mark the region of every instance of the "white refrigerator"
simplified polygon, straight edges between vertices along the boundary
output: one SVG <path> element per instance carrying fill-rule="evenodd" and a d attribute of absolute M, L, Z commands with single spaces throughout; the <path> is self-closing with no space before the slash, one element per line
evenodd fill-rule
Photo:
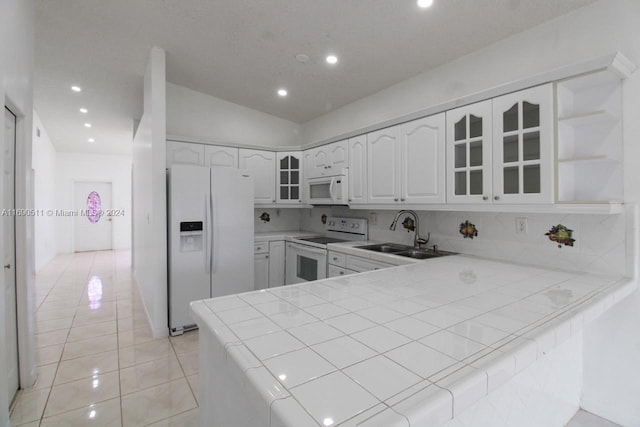
<path fill-rule="evenodd" d="M 190 165 L 173 165 L 168 172 L 168 261 L 169 331 L 171 335 L 180 335 L 185 331 L 196 327 L 190 308 L 191 301 L 249 291 L 254 289 L 253 258 L 254 226 L 253 214 L 254 190 L 253 178 L 247 170 L 222 167 L 205 167 Z"/>

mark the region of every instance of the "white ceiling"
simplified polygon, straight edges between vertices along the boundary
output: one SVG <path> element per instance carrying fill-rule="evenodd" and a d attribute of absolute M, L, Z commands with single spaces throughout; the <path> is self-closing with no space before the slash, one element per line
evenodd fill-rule
<path fill-rule="evenodd" d="M 167 50 L 167 79 L 171 82 L 298 123 L 302 123 L 420 73 L 577 8 L 590 4 L 596 0 L 437 0 L 429 10 L 418 9 L 415 0 L 37 0 L 35 106 L 57 150 L 105 153 L 130 153 L 133 119 L 139 119 L 142 112 L 142 78 L 150 47 L 159 46 Z M 338 54 L 340 62 L 332 67 L 325 64 L 324 57 L 329 53 Z M 287 87 L 290 96 L 283 99 L 274 94 L 279 87 Z M 302 52 L 311 58 L 307 64 L 298 63 L 294 56 Z M 85 89 L 79 95 L 69 91 L 73 83 Z M 79 114 L 79 107 L 89 108 L 89 115 Z M 83 122 L 92 122 L 93 128 L 85 129 Z M 86 143 L 90 135 L 96 139 L 95 144 Z"/>

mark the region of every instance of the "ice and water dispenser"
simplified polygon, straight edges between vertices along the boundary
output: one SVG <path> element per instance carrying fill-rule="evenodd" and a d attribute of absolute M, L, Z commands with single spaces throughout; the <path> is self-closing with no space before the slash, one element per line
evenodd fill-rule
<path fill-rule="evenodd" d="M 203 221 L 192 221 L 190 222 L 180 222 L 180 252 L 195 252 L 203 250 L 204 235 L 203 234 Z"/>

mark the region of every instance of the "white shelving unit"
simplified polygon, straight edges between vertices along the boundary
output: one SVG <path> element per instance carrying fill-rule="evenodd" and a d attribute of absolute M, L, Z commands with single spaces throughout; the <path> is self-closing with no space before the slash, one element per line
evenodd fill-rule
<path fill-rule="evenodd" d="M 557 106 L 557 160 L 556 203 L 619 204 L 624 200 L 623 187 L 622 91 L 622 79 L 628 75 L 630 71 L 626 66 L 626 62 L 623 58 L 607 69 L 556 82 Z"/>

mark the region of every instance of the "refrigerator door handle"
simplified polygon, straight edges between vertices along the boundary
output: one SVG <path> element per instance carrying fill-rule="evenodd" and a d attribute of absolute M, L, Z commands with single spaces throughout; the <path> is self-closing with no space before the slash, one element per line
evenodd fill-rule
<path fill-rule="evenodd" d="M 214 212 L 215 205 L 212 196 L 210 199 L 210 211 L 211 237 L 211 254 L 210 258 L 211 266 L 211 274 L 215 274 L 217 269 L 217 256 L 216 258 L 217 250 L 217 240 L 215 234 L 217 230 L 217 216 Z"/>
<path fill-rule="evenodd" d="M 205 247 L 205 269 L 206 273 L 210 273 L 211 263 L 211 252 L 210 247 L 211 243 L 211 239 L 209 236 L 209 230 L 211 226 L 210 217 L 210 206 L 209 197 L 205 196 L 204 200 L 205 204 L 205 221 L 206 227 L 204 231 Z"/>

